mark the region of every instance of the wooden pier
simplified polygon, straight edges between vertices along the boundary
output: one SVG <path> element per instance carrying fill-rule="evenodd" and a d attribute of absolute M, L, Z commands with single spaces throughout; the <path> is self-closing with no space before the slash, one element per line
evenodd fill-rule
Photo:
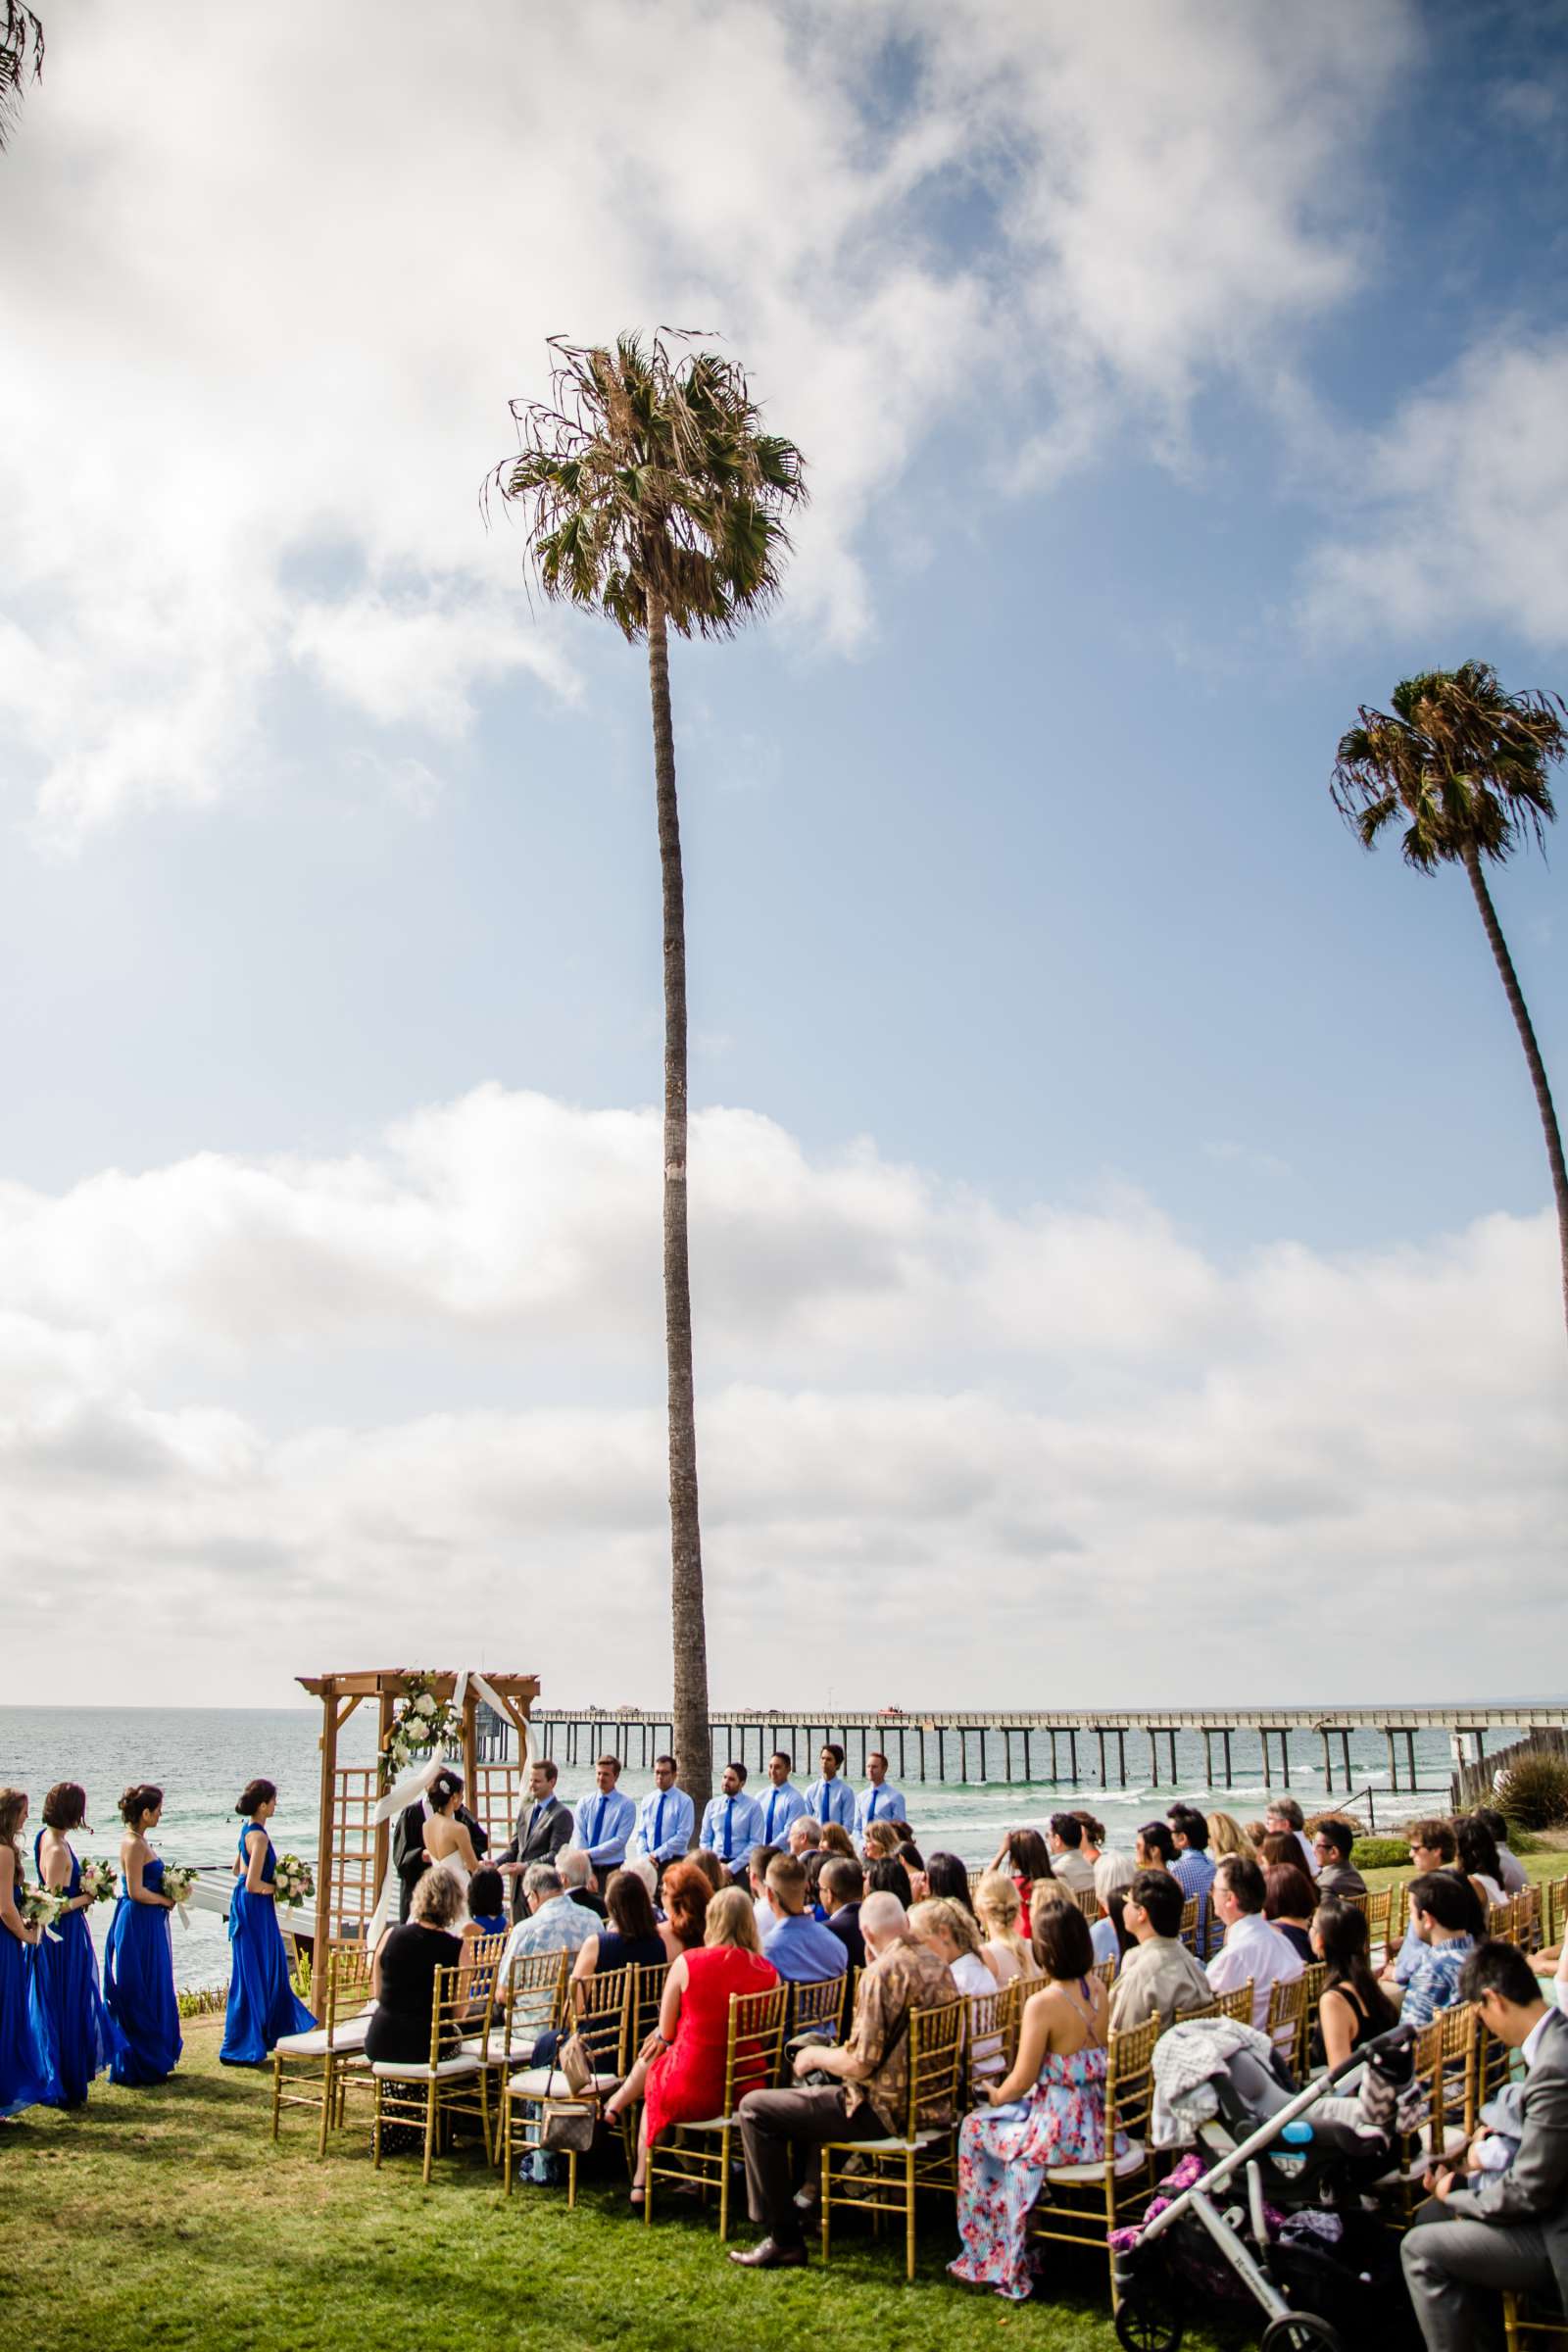
<path fill-rule="evenodd" d="M 1352 1735 L 1379 1732 L 1386 1742 L 1390 1789 L 1418 1789 L 1416 1740 L 1422 1734 L 1446 1734 L 1453 1764 L 1484 1760 L 1488 1733 L 1568 1729 L 1568 1705 L 1476 1706 L 1409 1708 L 1128 1710 L 984 1713 L 720 1709 L 710 1716 L 715 1769 L 731 1756 L 761 1773 L 775 1748 L 791 1752 L 801 1779 L 814 1778 L 818 1748 L 831 1740 L 846 1749 L 846 1771 L 863 1779 L 868 1752 L 885 1752 L 894 1782 L 1026 1783 L 1125 1788 L 1140 1783 L 1178 1786 L 1177 1739 L 1201 1740 L 1205 1786 L 1231 1788 L 1239 1778 L 1288 1790 L 1293 1767 L 1320 1761 L 1325 1788 L 1349 1789 L 1366 1771 L 1351 1768 Z M 644 1770 L 674 1741 L 667 1710 L 558 1708 L 540 1701 L 530 1716 L 539 1750 L 564 1767 L 585 1766 L 606 1750 Z"/>

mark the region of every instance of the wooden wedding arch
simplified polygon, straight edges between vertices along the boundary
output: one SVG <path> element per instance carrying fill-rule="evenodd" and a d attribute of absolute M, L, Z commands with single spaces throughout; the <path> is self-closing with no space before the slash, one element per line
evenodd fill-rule
<path fill-rule="evenodd" d="M 416 1681 L 414 1669 L 384 1669 L 296 1678 L 304 1689 L 321 1700 L 323 1714 L 318 1861 L 318 1934 L 330 1941 L 361 1938 L 371 1918 L 389 1855 L 391 1824 L 374 1820 L 384 1784 L 378 1758 L 392 1729 L 397 1706 Z M 484 1671 L 483 1678 L 501 1701 L 517 1736 L 517 1758 L 507 1762 L 478 1760 L 475 1716 L 480 1702 L 470 1673 L 462 1706 L 461 1737 L 466 1801 L 496 1845 L 511 1837 L 517 1807 L 530 1710 L 541 1687 L 536 1676 Z M 338 1737 L 352 1714 L 368 1700 L 377 1705 L 376 1760 L 365 1766 L 338 1762 Z M 438 1672 L 427 1678 L 436 1696 L 450 1705 L 462 1677 L 456 1672 Z"/>

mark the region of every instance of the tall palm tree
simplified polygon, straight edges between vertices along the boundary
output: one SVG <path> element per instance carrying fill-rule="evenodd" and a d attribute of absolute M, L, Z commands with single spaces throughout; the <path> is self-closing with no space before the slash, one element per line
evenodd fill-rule
<path fill-rule="evenodd" d="M 687 1021 L 683 880 L 668 662 L 668 633 L 723 639 L 775 602 L 789 541 L 785 516 L 806 499 L 803 460 L 792 442 L 765 431 L 741 368 L 683 335 L 618 338 L 613 350 L 552 339 L 551 399 L 512 403 L 522 451 L 497 467 L 489 482 L 526 510 L 531 564 L 545 595 L 606 615 L 633 643 L 646 639 L 651 686 L 657 818 L 662 888 L 664 1014 L 663 1264 L 666 1339 L 673 1667 L 672 1726 L 682 1782 L 701 1809 L 712 1788 L 698 1484 L 688 1249 L 687 1152 Z"/>
<path fill-rule="evenodd" d="M 5 147 L 15 119 L 19 111 L 25 80 L 41 78 L 45 44 L 42 23 L 31 8 L 21 4 L 21 0 L 5 0 L 4 25 L 0 33 L 0 150 Z"/>
<path fill-rule="evenodd" d="M 1422 673 L 1396 686 L 1392 714 L 1361 707 L 1358 724 L 1341 739 L 1332 786 L 1335 803 L 1368 850 L 1389 823 L 1405 820 L 1402 849 L 1406 861 L 1426 874 L 1452 862 L 1465 868 L 1521 1040 L 1545 1136 L 1558 1220 L 1565 1315 L 1568 1319 L 1568 1167 L 1544 1059 L 1486 879 L 1484 861 L 1500 864 L 1527 838 L 1544 848 L 1544 826 L 1555 813 L 1546 770 L 1568 753 L 1562 698 L 1540 689 L 1506 694 L 1490 664 L 1470 660 L 1456 671 Z"/>

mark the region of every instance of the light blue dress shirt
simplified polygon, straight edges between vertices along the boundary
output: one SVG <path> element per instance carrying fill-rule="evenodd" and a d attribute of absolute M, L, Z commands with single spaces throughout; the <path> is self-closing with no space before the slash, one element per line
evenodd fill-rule
<path fill-rule="evenodd" d="M 764 1842 L 761 1833 L 760 1806 L 744 1789 L 732 1798 L 721 1793 L 710 1800 L 703 1818 L 700 1844 L 715 1852 L 729 1865 L 745 1860 L 754 1846 Z"/>
<path fill-rule="evenodd" d="M 806 1795 L 806 1810 L 811 1817 L 824 1824 L 832 1821 L 852 1833 L 856 1825 L 857 1797 L 853 1786 L 837 1773 L 833 1778 L 818 1777 L 809 1787 Z"/>
<path fill-rule="evenodd" d="M 807 1812 L 806 1800 L 792 1781 L 787 1780 L 781 1787 L 770 1786 L 759 1794 L 757 1801 L 761 1821 L 760 1842 L 783 1847 L 787 1845 L 787 1835 L 791 1824 Z"/>
<path fill-rule="evenodd" d="M 684 1855 L 690 1847 L 695 1817 L 694 1802 L 687 1792 L 675 1786 L 667 1790 L 657 1789 L 644 1796 L 637 1808 L 637 1824 L 633 1841 L 638 1854 L 663 1864 Z"/>
<path fill-rule="evenodd" d="M 627 1842 L 637 1819 L 637 1807 L 631 1796 L 616 1788 L 605 1793 L 596 1789 L 592 1795 L 580 1801 L 575 1808 L 575 1842 L 587 1855 L 597 1872 L 603 1874 L 621 1865 L 625 1857 Z"/>
<path fill-rule="evenodd" d="M 843 1941 L 808 1914 L 781 1918 L 764 1936 L 763 1953 L 784 1981 L 811 1983 L 843 1975 L 849 1958 Z"/>
<path fill-rule="evenodd" d="M 888 1781 L 878 1786 L 867 1786 L 858 1798 L 856 1811 L 856 1831 L 861 1835 L 872 1820 L 903 1821 L 907 1819 L 906 1802 L 903 1792 Z"/>

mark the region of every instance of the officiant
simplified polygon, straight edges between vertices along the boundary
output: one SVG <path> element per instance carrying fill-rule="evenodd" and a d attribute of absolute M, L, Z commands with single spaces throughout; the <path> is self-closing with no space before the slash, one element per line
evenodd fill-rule
<path fill-rule="evenodd" d="M 511 1882 L 511 1915 L 514 1924 L 525 1916 L 524 1883 L 526 1870 L 535 1862 L 552 1863 L 573 1836 L 574 1813 L 555 1794 L 559 1769 L 552 1760 L 533 1763 L 530 1774 L 530 1789 L 519 1808 L 513 1839 L 496 1858 L 496 1865 Z"/>

